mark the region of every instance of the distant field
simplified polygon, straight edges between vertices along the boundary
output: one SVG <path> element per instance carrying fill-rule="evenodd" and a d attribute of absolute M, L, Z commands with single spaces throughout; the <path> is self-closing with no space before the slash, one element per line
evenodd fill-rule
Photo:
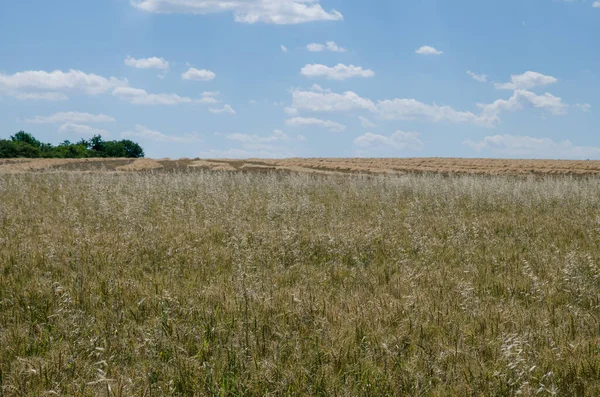
<path fill-rule="evenodd" d="M 337 175 L 328 160 L 289 160 L 286 167 L 326 164 L 325 174 L 285 172 L 0 172 L 0 395 L 128 396 L 203 395 L 221 396 L 306 395 L 356 396 L 381 395 L 442 396 L 600 396 L 600 178 L 487 176 L 475 175 Z M 157 166 L 151 161 L 109 160 L 42 164 L 61 170 L 138 169 Z M 282 164 L 270 161 L 197 163 L 187 160 L 179 162 L 158 161 L 165 170 L 193 165 L 229 170 Z M 374 164 L 409 163 L 442 161 L 447 165 L 456 160 L 377 160 Z M 549 163 L 576 166 L 597 163 Z M 374 168 L 366 159 L 355 163 Z"/>
<path fill-rule="evenodd" d="M 600 174 L 600 161 L 552 160 L 519 160 L 485 159 L 435 158 L 398 158 L 394 159 L 332 158 L 323 159 L 293 158 L 295 159 L 275 160 L 256 159 L 240 160 L 161 159 L 157 160 L 145 159 L 39 159 L 32 160 L 22 159 L 0 160 L 0 172 L 13 172 L 51 170 L 94 171 L 145 171 L 149 170 L 162 171 L 185 170 L 265 171 L 272 170 L 294 172 L 303 172 L 327 174 L 348 173 L 391 174 L 422 173 L 511 175 L 577 175 Z"/>

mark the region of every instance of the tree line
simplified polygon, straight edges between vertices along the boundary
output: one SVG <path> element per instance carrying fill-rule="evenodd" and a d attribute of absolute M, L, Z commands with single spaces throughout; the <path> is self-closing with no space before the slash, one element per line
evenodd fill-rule
<path fill-rule="evenodd" d="M 104 141 L 100 135 L 95 135 L 90 140 L 82 139 L 78 142 L 72 144 L 68 139 L 56 146 L 49 143 L 43 143 L 38 140 L 31 134 L 24 131 L 19 131 L 8 139 L 0 140 L 0 158 L 81 158 L 104 157 L 115 157 L 138 158 L 144 157 L 144 151 L 140 145 L 130 140 L 112 141 Z"/>

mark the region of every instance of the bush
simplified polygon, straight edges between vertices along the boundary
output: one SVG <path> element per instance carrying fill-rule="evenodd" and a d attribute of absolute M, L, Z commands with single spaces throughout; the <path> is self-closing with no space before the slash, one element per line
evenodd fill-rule
<path fill-rule="evenodd" d="M 116 157 L 139 158 L 144 157 L 144 152 L 140 145 L 130 140 L 114 141 L 104 141 L 100 135 L 96 135 L 89 140 L 82 139 L 78 142 L 74 144 L 67 140 L 57 146 L 47 143 L 42 143 L 30 134 L 23 131 L 19 131 L 8 140 L 0 140 L 0 158 L 75 158 L 108 157 Z"/>

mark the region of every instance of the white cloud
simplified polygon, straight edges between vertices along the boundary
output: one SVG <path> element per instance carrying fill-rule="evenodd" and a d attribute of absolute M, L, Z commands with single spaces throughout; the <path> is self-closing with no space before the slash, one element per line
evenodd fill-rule
<path fill-rule="evenodd" d="M 538 138 L 527 136 L 517 136 L 505 134 L 503 135 L 486 136 L 482 141 L 474 142 L 469 140 L 464 143 L 478 152 L 483 151 L 488 151 L 502 156 L 519 157 L 548 158 L 575 158 L 579 159 L 588 158 L 600 158 L 600 148 L 588 146 L 577 146 L 568 140 L 557 142 L 549 138 Z"/>
<path fill-rule="evenodd" d="M 592 5 L 593 8 L 600 8 L 600 1 L 594 1 Z"/>
<path fill-rule="evenodd" d="M 186 72 L 182 74 L 182 79 L 185 80 L 207 81 L 211 81 L 216 77 L 215 73 L 209 70 L 204 69 L 200 70 L 195 68 L 190 67 Z"/>
<path fill-rule="evenodd" d="M 419 138 L 420 134 L 415 132 L 406 132 L 399 130 L 390 136 L 378 135 L 380 134 L 367 133 L 358 137 L 354 140 L 354 144 L 358 147 L 363 149 L 390 148 L 400 150 L 406 150 L 415 151 L 423 149 L 423 143 Z"/>
<path fill-rule="evenodd" d="M 28 93 L 12 92 L 8 94 L 20 100 L 33 100 L 56 101 L 63 101 L 68 99 L 67 95 L 63 93 L 51 92 L 44 92 L 42 93 L 38 92 Z M 2 92 L 0 89 L 0 95 Z"/>
<path fill-rule="evenodd" d="M 72 92 L 83 93 L 89 95 L 99 95 L 117 87 L 127 86 L 129 82 L 113 77 L 107 78 L 93 74 L 88 74 L 78 70 L 70 70 L 67 72 L 57 70 L 52 72 L 40 71 L 29 71 L 19 72 L 12 75 L 0 74 L 0 94 L 5 94 L 20 99 L 63 100 L 67 98 L 64 92 Z"/>
<path fill-rule="evenodd" d="M 112 122 L 116 121 L 114 118 L 103 114 L 93 115 L 95 114 L 76 112 L 59 112 L 49 116 L 37 116 L 32 119 L 26 119 L 25 123 L 39 124 L 62 123 L 97 123 Z"/>
<path fill-rule="evenodd" d="M 449 106 L 430 105 L 422 103 L 414 99 L 399 99 L 379 101 L 377 105 L 379 113 L 385 118 L 410 120 L 416 118 L 436 122 L 471 123 L 487 126 L 491 126 L 500 122 L 499 116 L 502 112 L 522 109 L 527 104 L 546 110 L 556 115 L 565 114 L 568 105 L 564 104 L 560 98 L 548 93 L 541 95 L 525 90 L 516 90 L 508 100 L 499 99 L 490 104 L 476 104 L 480 110 L 479 114 L 468 111 L 458 111 Z"/>
<path fill-rule="evenodd" d="M 333 132 L 340 132 L 345 130 L 346 126 L 342 124 L 329 120 L 324 120 L 316 118 L 295 117 L 286 120 L 285 123 L 289 126 L 299 127 L 304 126 L 320 126 L 328 129 Z"/>
<path fill-rule="evenodd" d="M 362 116 L 357 117 L 359 118 L 361 125 L 364 128 L 374 128 L 378 126 L 372 122 L 367 118 Z"/>
<path fill-rule="evenodd" d="M 319 112 L 363 110 L 376 111 L 376 106 L 371 100 L 361 97 L 357 94 L 351 91 L 347 91 L 342 94 L 327 92 L 321 92 L 294 90 L 292 93 L 292 105 L 295 109 Z"/>
<path fill-rule="evenodd" d="M 311 43 L 306 46 L 306 48 L 311 52 L 321 52 L 325 50 L 326 48 L 326 46 L 322 44 L 312 43 Z"/>
<path fill-rule="evenodd" d="M 203 103 L 211 104 L 215 104 L 220 102 L 216 97 L 220 95 L 220 91 L 212 91 L 214 92 L 208 91 L 206 91 L 201 94 L 202 98 L 198 100 L 198 102 Z"/>
<path fill-rule="evenodd" d="M 66 123 L 59 127 L 59 133 L 70 133 L 75 134 L 79 136 L 87 136 L 102 135 L 107 136 L 111 134 L 108 131 L 101 129 L 94 128 L 87 125 L 78 124 L 74 123 Z"/>
<path fill-rule="evenodd" d="M 323 9 L 317 0 L 132 0 L 131 4 L 135 7 L 149 12 L 160 13 L 171 13 L 204 14 L 224 12 L 232 12 L 236 22 L 247 23 L 294 24 L 316 21 L 334 21 L 343 19 L 342 14 L 334 10 L 328 12 Z"/>
<path fill-rule="evenodd" d="M 321 52 L 327 50 L 333 52 L 346 52 L 348 51 L 344 48 L 340 47 L 333 41 L 329 41 L 325 44 L 310 43 L 305 47 L 311 52 Z"/>
<path fill-rule="evenodd" d="M 287 53 L 289 51 L 287 47 L 283 45 L 280 46 L 282 52 Z"/>
<path fill-rule="evenodd" d="M 308 64 L 301 69 L 301 74 L 309 78 L 323 77 L 334 80 L 343 80 L 355 77 L 362 77 L 367 78 L 372 77 L 376 74 L 371 70 L 365 70 L 361 67 L 350 65 L 339 64 L 333 67 L 329 67 L 325 65 L 317 64 Z"/>
<path fill-rule="evenodd" d="M 234 115 L 236 114 L 236 112 L 230 105 L 226 104 L 223 108 L 209 108 L 209 112 L 215 114 L 221 114 L 226 113 Z"/>
<path fill-rule="evenodd" d="M 200 152 L 198 156 L 205 159 L 238 159 L 261 158 L 269 158 L 276 159 L 293 157 L 293 154 L 286 150 L 268 145 L 258 147 L 245 149 L 233 148 L 225 150 L 212 149 L 212 150 Z"/>
<path fill-rule="evenodd" d="M 397 119 L 404 120 L 421 119 L 429 121 L 438 122 L 465 123 L 476 123 L 480 121 L 479 116 L 471 112 L 465 111 L 458 111 L 449 106 L 440 106 L 435 103 L 431 105 L 425 104 L 414 99 L 398 98 L 391 100 L 383 100 L 378 102 L 377 108 L 382 117 L 389 119 Z"/>
<path fill-rule="evenodd" d="M 240 143 L 241 148 L 233 148 L 226 150 L 211 150 L 200 154 L 200 157 L 209 158 L 274 158 L 291 157 L 291 154 L 285 146 L 290 140 L 289 136 L 280 130 L 274 130 L 271 135 L 264 136 L 236 133 L 225 136 L 228 140 Z"/>
<path fill-rule="evenodd" d="M 585 112 L 589 112 L 590 108 L 591 110 L 591 105 L 587 103 L 582 103 L 584 104 L 576 104 L 576 105 L 581 111 Z"/>
<path fill-rule="evenodd" d="M 144 90 L 131 87 L 118 87 L 113 91 L 113 95 L 121 99 L 137 105 L 176 105 L 184 103 L 212 103 L 214 98 L 210 97 L 206 97 L 201 99 L 194 99 L 186 97 L 182 97 L 176 94 L 149 94 Z"/>
<path fill-rule="evenodd" d="M 121 137 L 126 138 L 140 138 L 149 140 L 153 141 L 164 142 L 188 142 L 186 143 L 194 142 L 198 142 L 202 140 L 199 134 L 195 133 L 191 133 L 177 136 L 171 135 L 167 135 L 157 131 L 152 130 L 144 126 L 138 124 L 133 131 L 126 131 L 121 133 Z"/>
<path fill-rule="evenodd" d="M 367 110 L 377 114 L 386 119 L 397 120 L 421 120 L 435 122 L 468 123 L 486 126 L 492 126 L 500 122 L 500 113 L 522 109 L 527 105 L 546 110 L 555 115 L 565 114 L 568 107 L 560 98 L 548 93 L 541 95 L 525 90 L 515 90 L 509 99 L 499 99 L 489 104 L 476 104 L 480 112 L 459 111 L 448 105 L 426 104 L 415 99 L 403 98 L 397 98 L 389 100 L 380 100 L 376 104 L 369 99 L 362 97 L 351 91 L 340 94 L 329 92 L 307 91 L 297 89 L 292 91 L 292 107 L 299 110 L 317 112 L 323 112 Z"/>
<path fill-rule="evenodd" d="M 169 62 L 162 58 L 154 57 L 143 59 L 136 59 L 128 55 L 124 62 L 125 65 L 140 69 L 152 69 L 169 70 Z"/>
<path fill-rule="evenodd" d="M 281 141 L 285 141 L 289 140 L 288 135 L 284 133 L 280 130 L 274 130 L 272 134 L 268 136 L 262 136 L 255 135 L 236 133 L 228 135 L 227 139 L 240 142 L 246 144 L 254 144 L 271 143 Z"/>
<path fill-rule="evenodd" d="M 297 114 L 299 110 L 293 107 L 286 107 L 283 109 L 286 114 L 292 116 Z"/>
<path fill-rule="evenodd" d="M 478 104 L 477 106 L 481 109 L 481 113 L 480 117 L 482 122 L 489 124 L 499 123 L 499 114 L 504 111 L 512 111 L 522 109 L 525 104 L 530 104 L 537 108 L 541 108 L 547 110 L 553 114 L 558 115 L 565 114 L 568 106 L 562 102 L 562 99 L 549 93 L 538 95 L 530 91 L 524 90 L 515 90 L 509 100 L 499 99 L 490 104 Z"/>
<path fill-rule="evenodd" d="M 325 89 L 316 83 L 312 85 L 311 90 L 317 92 L 331 92 L 331 90 L 329 89 Z"/>
<path fill-rule="evenodd" d="M 558 115 L 562 115 L 566 113 L 566 108 L 569 106 L 563 103 L 561 98 L 548 93 L 541 95 L 537 95 L 532 92 L 524 90 L 519 90 L 515 92 L 521 95 L 535 107 L 545 109 L 553 114 Z"/>
<path fill-rule="evenodd" d="M 479 82 L 487 82 L 487 75 L 485 74 L 477 74 L 471 71 L 467 71 L 467 74 L 470 76 L 475 80 Z"/>
<path fill-rule="evenodd" d="M 540 73 L 531 71 L 528 71 L 519 75 L 511 75 L 511 82 L 505 83 L 495 83 L 494 86 L 498 89 L 509 90 L 526 89 L 530 89 L 556 83 L 559 80 L 554 77 L 545 75 Z"/>
<path fill-rule="evenodd" d="M 414 52 L 421 55 L 442 55 L 444 51 L 440 51 L 433 47 L 429 46 L 423 46 L 421 47 Z"/>

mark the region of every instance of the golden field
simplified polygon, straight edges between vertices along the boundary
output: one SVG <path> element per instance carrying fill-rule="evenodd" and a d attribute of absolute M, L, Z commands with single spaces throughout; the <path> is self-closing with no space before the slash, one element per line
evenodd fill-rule
<path fill-rule="evenodd" d="M 159 171 L 188 170 L 261 171 L 271 170 L 328 174 L 339 173 L 395 174 L 420 173 L 503 175 L 544 175 L 548 174 L 567 175 L 592 175 L 600 173 L 600 161 L 580 160 L 516 160 L 494 159 L 438 158 L 401 158 L 387 159 L 351 158 L 296 158 L 276 160 L 254 159 L 241 160 L 161 159 L 92 159 L 18 159 L 0 160 L 0 172 L 81 170 L 82 171 L 136 171 L 155 170 Z"/>
<path fill-rule="evenodd" d="M 597 172 L 599 162 L 556 162 L 431 159 L 375 160 L 137 160 L 74 160 L 0 161 L 0 395 L 129 396 L 261 396 L 268 395 L 395 396 L 598 396 L 600 389 L 600 178 L 572 176 Z"/>

